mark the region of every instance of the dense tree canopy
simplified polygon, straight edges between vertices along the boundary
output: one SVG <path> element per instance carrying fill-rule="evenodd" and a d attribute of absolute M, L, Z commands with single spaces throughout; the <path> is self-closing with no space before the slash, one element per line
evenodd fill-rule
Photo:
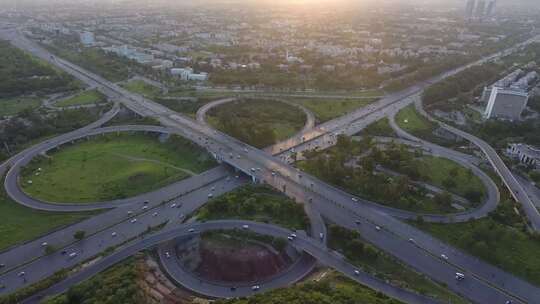
<path fill-rule="evenodd" d="M 18 96 L 33 93 L 51 93 L 64 91 L 76 88 L 76 83 L 72 77 L 53 68 L 47 64 L 14 47 L 8 42 L 0 40 L 0 98 Z"/>

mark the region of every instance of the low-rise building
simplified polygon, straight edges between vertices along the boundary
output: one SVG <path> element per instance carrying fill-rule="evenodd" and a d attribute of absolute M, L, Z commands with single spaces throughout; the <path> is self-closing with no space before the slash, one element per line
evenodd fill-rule
<path fill-rule="evenodd" d="M 194 73 L 193 69 L 188 67 L 189 68 L 175 68 L 171 69 L 171 73 L 172 75 L 180 77 L 180 79 L 187 81 L 206 81 L 208 78 L 209 74 L 204 72 L 198 73 Z"/>
<path fill-rule="evenodd" d="M 95 38 L 93 33 L 91 32 L 83 32 L 81 33 L 80 34 L 80 40 L 83 45 L 87 47 L 89 46 L 93 46 L 95 43 Z"/>
<path fill-rule="evenodd" d="M 535 168 L 540 168 L 540 149 L 535 148 L 531 146 L 521 143 L 511 143 L 507 148 L 507 154 L 511 157 L 518 160 L 522 163 L 526 165 L 531 166 Z"/>

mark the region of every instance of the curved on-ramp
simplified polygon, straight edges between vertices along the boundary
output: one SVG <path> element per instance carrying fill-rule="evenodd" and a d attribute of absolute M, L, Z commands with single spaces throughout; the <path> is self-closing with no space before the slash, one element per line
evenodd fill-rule
<path fill-rule="evenodd" d="M 151 248 L 173 239 L 190 237 L 206 231 L 240 229 L 244 225 L 248 225 L 250 230 L 256 233 L 281 238 L 285 238 L 290 235 L 292 231 L 272 225 L 246 221 L 224 220 L 202 223 L 195 223 L 174 228 L 152 235 L 127 246 L 112 254 L 103 258 L 99 263 L 92 264 L 70 277 L 36 294 L 21 303 L 37 303 L 46 297 L 64 292 L 71 286 L 81 282 L 136 253 L 142 250 Z M 324 244 L 308 237 L 297 235 L 299 236 L 290 244 L 299 250 L 306 252 L 324 264 L 335 269 L 357 282 L 405 303 L 420 304 L 430 304 L 441 303 L 432 299 L 391 285 L 366 273 L 350 264 L 339 254 L 326 248 Z M 276 288 L 270 284 L 266 285 L 262 284 L 257 291 L 252 290 L 250 286 L 240 286 L 234 291 L 229 288 L 227 294 L 222 294 L 219 290 L 219 297 L 235 297 L 239 295 L 251 295 Z"/>
<path fill-rule="evenodd" d="M 500 193 L 498 188 L 494 181 L 483 171 L 474 164 L 479 163 L 479 161 L 476 157 L 466 154 L 444 147 L 432 143 L 421 139 L 407 132 L 400 127 L 394 119 L 398 111 L 393 111 L 389 116 L 390 125 L 399 137 L 406 139 L 400 143 L 422 148 L 427 153 L 437 157 L 442 157 L 453 161 L 468 169 L 480 179 L 486 190 L 486 197 L 483 203 L 479 207 L 465 211 L 448 214 L 428 214 L 416 213 L 399 210 L 394 208 L 386 209 L 388 214 L 407 219 L 413 219 L 421 216 L 427 222 L 449 223 L 458 222 L 464 222 L 481 218 L 486 216 L 497 208 L 500 201 Z"/>
<path fill-rule="evenodd" d="M 526 214 L 532 228 L 536 231 L 540 231 L 540 212 L 536 207 L 524 188 L 518 181 L 497 153 L 496 150 L 485 141 L 473 135 L 459 129 L 437 120 L 427 113 L 423 107 L 422 100 L 418 99 L 415 104 L 417 111 L 426 118 L 448 131 L 467 140 L 477 146 L 484 154 L 496 172 L 501 178 L 515 201 L 521 203 L 521 205 Z"/>
<path fill-rule="evenodd" d="M 26 194 L 20 187 L 19 181 L 21 169 L 31 161 L 35 157 L 60 146 L 83 138 L 109 133 L 122 132 L 135 132 L 174 133 L 170 129 L 157 126 L 149 126 L 135 125 L 133 126 L 117 126 L 82 130 L 43 143 L 33 148 L 23 152 L 12 165 L 5 178 L 4 184 L 6 192 L 14 201 L 30 208 L 47 211 L 66 212 L 87 211 L 110 208 L 113 208 L 124 205 L 144 201 L 146 197 L 151 196 L 153 192 L 147 193 L 130 198 L 85 204 L 78 203 L 71 203 L 63 204 L 43 201 L 32 197 Z M 162 189 L 155 191 L 165 191 Z"/>
<path fill-rule="evenodd" d="M 271 146 L 264 149 L 268 153 L 275 154 L 287 149 L 291 146 L 297 145 L 297 137 L 302 135 L 306 133 L 315 127 L 316 118 L 313 112 L 305 107 L 299 104 L 282 99 L 278 98 L 267 98 L 255 97 L 254 100 L 264 100 L 281 102 L 299 109 L 304 112 L 306 117 L 306 121 L 303 128 L 294 136 L 288 139 L 286 139 Z M 206 104 L 199 108 L 196 114 L 197 121 L 209 127 L 211 127 L 206 120 L 206 116 L 209 111 L 214 108 L 227 103 L 232 102 L 239 101 L 240 99 L 232 97 L 233 98 L 226 98 L 217 100 Z"/>

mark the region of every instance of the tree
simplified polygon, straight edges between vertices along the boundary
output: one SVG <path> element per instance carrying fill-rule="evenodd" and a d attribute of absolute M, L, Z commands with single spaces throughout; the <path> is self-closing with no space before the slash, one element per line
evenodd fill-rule
<path fill-rule="evenodd" d="M 451 207 L 452 201 L 452 195 L 448 192 L 444 192 L 436 194 L 434 199 L 436 203 L 440 206 L 445 207 Z"/>
<path fill-rule="evenodd" d="M 55 252 L 56 252 L 56 248 L 54 246 L 47 244 L 49 245 L 46 245 L 44 249 L 46 254 L 49 255 L 47 254 L 51 254 Z"/>
<path fill-rule="evenodd" d="M 79 241 L 83 239 L 84 239 L 84 238 L 86 234 L 86 232 L 81 230 L 77 231 L 76 231 L 73 236 L 74 238 L 75 239 Z"/>

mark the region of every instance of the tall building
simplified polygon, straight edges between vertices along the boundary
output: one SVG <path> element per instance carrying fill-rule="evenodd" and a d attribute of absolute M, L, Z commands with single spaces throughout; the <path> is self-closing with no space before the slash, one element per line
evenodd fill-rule
<path fill-rule="evenodd" d="M 493 86 L 485 113 L 485 117 L 488 119 L 496 118 L 515 121 L 520 119 L 521 115 L 527 104 L 528 98 L 528 93 L 520 90 L 506 89 Z"/>
<path fill-rule="evenodd" d="M 518 69 L 495 83 L 490 87 L 484 89 L 482 100 L 487 103 L 487 106 L 484 115 L 487 119 L 495 118 L 511 120 L 519 120 L 523 111 L 527 105 L 529 97 L 528 90 L 531 85 L 538 79 L 538 74 L 535 72 L 531 72 L 522 77 L 523 71 Z"/>
<path fill-rule="evenodd" d="M 492 16 L 494 12 L 496 3 L 496 0 L 491 0 L 488 5 L 486 11 L 486 16 Z"/>
<path fill-rule="evenodd" d="M 467 18 L 471 18 L 473 15 L 474 10 L 476 2 L 475 0 L 468 0 L 466 6 L 465 10 L 465 14 Z"/>
<path fill-rule="evenodd" d="M 477 5 L 475 13 L 476 17 L 481 18 L 484 16 L 486 6 L 485 4 L 485 0 L 479 0 Z"/>

